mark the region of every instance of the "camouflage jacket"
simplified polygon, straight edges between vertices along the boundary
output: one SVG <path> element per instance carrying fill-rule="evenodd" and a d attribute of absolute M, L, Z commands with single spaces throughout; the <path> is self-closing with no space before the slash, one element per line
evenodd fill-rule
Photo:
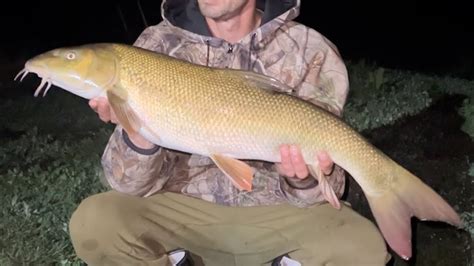
<path fill-rule="evenodd" d="M 234 44 L 211 36 L 204 18 L 200 13 L 195 0 L 167 0 L 162 3 L 162 15 L 163 21 L 156 25 L 146 28 L 133 45 L 211 67 L 245 69 L 269 75 L 290 86 L 293 94 L 329 110 L 341 117 L 348 91 L 348 80 L 346 68 L 336 47 L 320 33 L 292 20 L 299 14 L 300 0 L 286 1 L 259 1 L 257 6 L 262 13 L 261 26 Z M 287 202 L 301 207 L 325 201 L 314 178 L 310 177 L 302 181 L 279 176 L 273 163 L 261 162 L 248 162 L 255 170 L 252 192 L 238 191 L 209 158 L 177 152 L 158 147 L 148 150 L 141 149 L 133 145 L 121 128 L 117 126 L 109 141 L 102 158 L 102 163 L 106 180 L 112 189 L 137 196 L 146 197 L 162 191 L 168 191 L 180 193 L 220 204 L 232 206 L 247 206 L 276 204 Z M 345 183 L 345 172 L 336 165 L 334 170 L 328 179 L 339 197 L 342 196 Z"/>

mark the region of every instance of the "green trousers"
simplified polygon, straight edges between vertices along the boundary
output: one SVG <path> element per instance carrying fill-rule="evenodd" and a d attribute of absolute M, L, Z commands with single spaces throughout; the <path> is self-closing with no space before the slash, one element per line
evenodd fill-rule
<path fill-rule="evenodd" d="M 342 210 L 337 210 L 327 204 L 306 208 L 299 208 L 289 205 L 246 207 L 226 207 L 178 194 L 172 193 L 159 194 L 146 198 L 134 197 L 112 191 L 89 197 L 82 202 L 72 216 L 69 227 L 73 245 L 78 256 L 89 265 L 170 265 L 166 253 L 180 247 L 190 251 L 197 265 L 217 265 L 221 266 L 242 265 L 269 265 L 274 258 L 286 253 L 303 265 L 384 265 L 390 257 L 380 233 L 373 223 L 342 203 Z"/>

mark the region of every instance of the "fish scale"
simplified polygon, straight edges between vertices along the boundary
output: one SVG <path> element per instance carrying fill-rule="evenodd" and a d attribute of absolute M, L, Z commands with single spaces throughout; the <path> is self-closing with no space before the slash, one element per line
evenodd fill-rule
<path fill-rule="evenodd" d="M 140 48 L 122 44 L 89 44 L 80 46 L 60 48 L 39 55 L 27 61 L 24 69 L 17 76 L 32 72 L 43 78 L 35 96 L 44 84 L 54 84 L 81 97 L 90 98 L 106 95 L 121 125 L 131 134 L 140 134 L 152 142 L 165 148 L 209 156 L 231 181 L 240 189 L 250 190 L 252 186 L 253 170 L 242 159 L 280 162 L 279 145 L 284 144 L 295 144 L 299 146 L 311 173 L 319 181 L 318 185 L 326 200 L 336 208 L 340 208 L 340 204 L 325 176 L 319 170 L 315 156 L 318 151 L 325 150 L 334 162 L 346 170 L 362 188 L 379 227 L 389 246 L 405 260 L 412 256 L 410 217 L 415 216 L 422 220 L 441 221 L 461 227 L 460 218 L 450 205 L 427 185 L 371 144 L 337 116 L 311 103 L 280 91 L 292 91 L 288 87 L 273 78 L 247 71 L 206 67 Z"/>

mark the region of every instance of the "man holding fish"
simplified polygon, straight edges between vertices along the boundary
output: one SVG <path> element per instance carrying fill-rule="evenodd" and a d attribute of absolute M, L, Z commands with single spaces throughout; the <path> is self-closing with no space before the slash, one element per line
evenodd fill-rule
<path fill-rule="evenodd" d="M 89 103 L 103 121 L 117 124 L 105 150 L 102 161 L 106 180 L 112 191 L 92 196 L 84 200 L 73 215 L 70 224 L 72 241 L 78 256 L 91 265 L 166 265 L 170 262 L 175 265 L 200 265 L 336 265 L 384 265 L 389 257 L 384 241 L 376 226 L 344 204 L 338 205 L 345 186 L 344 170 L 333 163 L 327 153 L 322 150 L 314 160 L 319 162 L 319 171 L 309 171 L 298 147 L 281 143 L 281 163 L 246 162 L 255 169 L 251 191 L 239 190 L 209 158 L 158 147 L 138 134 L 129 134 L 120 124 L 105 98 L 93 98 Z M 145 29 L 133 45 L 206 66 L 248 70 L 274 77 L 288 86 L 287 92 L 318 105 L 338 116 L 342 116 L 349 85 L 346 69 L 337 48 L 321 34 L 292 20 L 299 14 L 300 0 L 281 1 L 259 0 L 164 0 L 162 4 L 163 22 Z"/>

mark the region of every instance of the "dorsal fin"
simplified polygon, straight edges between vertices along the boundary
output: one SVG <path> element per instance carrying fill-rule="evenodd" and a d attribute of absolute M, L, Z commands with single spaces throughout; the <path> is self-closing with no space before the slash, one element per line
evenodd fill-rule
<path fill-rule="evenodd" d="M 260 88 L 265 89 L 276 92 L 285 93 L 290 93 L 294 90 L 287 85 L 281 82 L 275 78 L 262 74 L 250 71 L 245 70 L 233 69 L 226 69 L 225 71 L 234 75 Z"/>

